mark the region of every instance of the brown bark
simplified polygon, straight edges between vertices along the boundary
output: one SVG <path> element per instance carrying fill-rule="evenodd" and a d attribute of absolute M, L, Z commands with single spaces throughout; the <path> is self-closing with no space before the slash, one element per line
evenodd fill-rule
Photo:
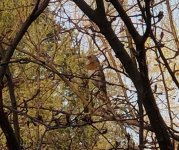
<path fill-rule="evenodd" d="M 13 121 L 14 131 L 17 139 L 20 144 L 20 131 L 18 118 L 17 109 L 17 103 L 15 93 L 15 89 L 14 84 L 12 79 L 12 75 L 8 66 L 6 73 L 7 84 L 9 91 L 10 98 L 11 102 L 11 105 L 13 110 L 12 115 L 13 113 Z"/>
<path fill-rule="evenodd" d="M 0 117 L 1 115 L 0 120 L 0 126 L 6 138 L 7 142 L 7 146 L 9 150 L 18 150 L 22 149 L 20 147 L 20 145 L 15 135 L 14 136 L 14 132 L 11 126 L 5 113 L 3 107 L 3 98 L 2 94 L 3 86 L 1 83 L 0 90 Z"/>

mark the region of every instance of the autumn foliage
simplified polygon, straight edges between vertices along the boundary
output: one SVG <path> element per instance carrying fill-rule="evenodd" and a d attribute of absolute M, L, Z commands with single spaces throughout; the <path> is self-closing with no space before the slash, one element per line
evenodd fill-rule
<path fill-rule="evenodd" d="M 168 150 L 179 149 L 178 109 L 179 105 L 179 67 L 178 12 L 178 2 L 166 0 L 65 0 L 58 1 L 50 0 L 21 0 L 17 1 L 3 0 L 0 3 L 0 116 L 1 137 L 0 144 L 0 149 L 19 150 L 23 149 L 54 150 L 116 150 L 120 149 L 133 150 L 155 149 Z"/>

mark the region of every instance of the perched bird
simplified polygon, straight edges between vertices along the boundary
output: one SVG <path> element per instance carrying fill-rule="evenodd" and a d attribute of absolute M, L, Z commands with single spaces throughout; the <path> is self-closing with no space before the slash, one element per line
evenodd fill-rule
<path fill-rule="evenodd" d="M 93 85 L 98 88 L 97 97 L 105 103 L 108 110 L 109 111 L 115 116 L 116 116 L 116 114 L 111 106 L 111 102 L 108 96 L 107 95 L 106 85 L 106 81 L 102 66 L 101 66 L 99 61 L 97 57 L 95 55 L 91 55 L 87 56 L 86 70 L 87 69 L 88 71 L 88 75 L 92 81 Z"/>
<path fill-rule="evenodd" d="M 114 115 L 114 112 L 111 107 L 111 102 L 108 96 L 107 95 L 106 85 L 106 81 L 102 66 L 101 66 L 99 61 L 97 57 L 95 55 L 91 55 L 87 56 L 86 70 L 87 69 L 88 71 L 88 75 L 92 81 L 93 85 L 98 88 L 97 97 L 105 103 L 109 111 L 113 113 Z"/>
<path fill-rule="evenodd" d="M 98 98 L 104 102 L 105 103 L 106 103 L 107 110 L 111 113 L 112 113 L 113 117 L 117 119 L 121 119 L 120 118 L 116 113 L 115 111 L 111 106 L 111 102 L 108 96 L 107 97 L 106 82 L 105 77 L 102 66 L 101 66 L 99 61 L 97 57 L 94 55 L 90 55 L 86 57 L 87 59 L 86 68 L 88 71 L 88 75 L 92 81 L 94 85 L 95 86 L 97 87 L 99 91 Z M 120 125 L 120 126 L 125 135 L 127 135 L 126 130 L 120 122 L 117 123 Z M 106 132 L 108 131 L 104 131 L 103 135 Z"/>
<path fill-rule="evenodd" d="M 101 66 L 99 61 L 97 57 L 94 55 L 91 55 L 87 56 L 86 70 L 87 69 L 88 71 L 88 76 L 91 78 L 94 85 L 96 87 L 99 89 L 99 92 L 102 92 L 106 94 L 107 93 L 106 88 L 106 82 L 105 77 L 102 66 Z"/>

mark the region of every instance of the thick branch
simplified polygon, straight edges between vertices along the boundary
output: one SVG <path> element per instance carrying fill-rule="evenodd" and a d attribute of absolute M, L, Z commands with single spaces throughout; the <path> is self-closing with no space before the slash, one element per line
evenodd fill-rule
<path fill-rule="evenodd" d="M 119 2 L 118 0 L 109 0 L 109 3 L 110 1 L 118 12 L 121 18 L 125 24 L 134 41 L 136 42 L 134 43 L 140 43 L 141 41 L 141 37 L 135 28 L 131 20 L 125 11 L 122 6 Z"/>
<path fill-rule="evenodd" d="M 16 35 L 10 46 L 7 48 L 6 53 L 4 57 L 1 62 L 3 63 L 4 62 L 8 62 L 11 58 L 17 46 L 23 37 L 25 33 L 34 20 L 38 19 L 37 18 L 43 11 L 47 6 L 50 0 L 44 0 L 39 7 L 39 9 L 37 4 L 36 6 L 29 17 L 27 19 L 23 24 L 21 28 L 17 34 Z M 1 82 L 4 76 L 7 65 L 4 65 L 0 67 L 0 80 Z M 38 2 L 37 3 L 38 5 Z"/>
<path fill-rule="evenodd" d="M 96 11 L 98 11 L 101 15 L 105 16 L 105 9 L 103 0 L 98 1 L 100 0 L 96 0 L 97 7 Z"/>
<path fill-rule="evenodd" d="M 87 16 L 98 25 L 100 31 L 105 37 L 115 53 L 117 58 L 119 58 L 130 78 L 133 82 L 137 90 L 138 95 L 144 106 L 148 116 L 150 120 L 151 125 L 154 130 L 155 133 L 159 144 L 161 149 L 164 150 L 172 150 L 172 147 L 168 131 L 165 123 L 160 113 L 150 86 L 150 82 L 148 76 L 148 70 L 146 60 L 146 55 L 145 51 L 144 42 L 141 41 L 141 37 L 135 29 L 130 19 L 125 12 L 122 7 L 117 0 L 109 0 L 114 6 L 116 8 L 123 19 L 124 22 L 132 36 L 139 49 L 142 53 L 138 56 L 138 61 L 140 70 L 140 74 L 139 72 L 129 56 L 120 40 L 118 38 L 111 26 L 110 22 L 107 19 L 103 14 L 97 13 L 88 16 L 84 7 L 80 4 L 84 1 L 82 0 L 73 0 Z"/>
<path fill-rule="evenodd" d="M 73 0 L 73 2 L 75 2 L 78 7 L 84 12 L 85 12 L 85 13 L 93 22 L 94 14 L 95 16 L 95 11 L 92 9 L 90 7 L 84 0 Z"/>
<path fill-rule="evenodd" d="M 17 104 L 16 100 L 15 93 L 14 85 L 12 79 L 12 75 L 8 66 L 6 73 L 7 71 L 6 75 L 7 83 L 9 91 L 10 99 L 11 99 L 11 103 L 13 110 L 17 110 Z M 15 134 L 18 141 L 20 144 L 20 132 L 19 125 L 18 116 L 17 112 L 13 111 L 12 114 L 13 112 L 13 122 Z"/>
<path fill-rule="evenodd" d="M 3 109 L 3 99 L 2 94 L 3 86 L 2 81 L 4 76 L 6 72 L 6 69 L 8 65 L 8 63 L 0 67 L 0 117 L 0 125 L 5 136 L 7 140 L 7 145 L 10 150 L 20 150 L 20 146 L 16 137 Z M 47 6 L 49 2 L 49 0 L 44 0 L 39 7 L 40 0 L 38 0 L 35 7 L 32 12 L 31 14 L 23 24 L 19 31 L 16 35 L 10 46 L 6 49 L 6 52 L 4 56 L 1 61 L 1 63 L 9 62 L 17 46 L 23 37 L 25 33 L 34 20 L 40 15 Z"/>
<path fill-rule="evenodd" d="M 133 82 L 135 86 L 138 90 L 141 90 L 140 83 L 140 74 L 137 69 L 135 65 L 128 54 L 124 47 L 124 46 L 118 38 L 114 32 L 109 21 L 108 21 L 106 17 L 98 13 L 97 14 L 95 13 L 94 12 L 89 14 L 89 10 L 92 11 L 86 3 L 82 0 L 73 0 L 76 4 L 91 20 L 97 24 L 100 29 L 101 33 L 105 36 L 110 45 L 114 51 L 116 55 L 116 56 L 122 63 L 123 64 L 126 71 L 130 77 Z M 87 9 L 87 10 L 85 9 L 86 7 Z"/>
<path fill-rule="evenodd" d="M 13 130 L 4 111 L 3 108 L 3 98 L 2 93 L 3 87 L 1 84 L 0 89 L 0 126 L 2 130 L 6 137 L 7 142 L 7 146 L 9 150 L 19 150 L 21 149 L 18 141 L 15 135 L 14 134 Z"/>
<path fill-rule="evenodd" d="M 143 36 L 143 38 L 142 42 L 145 43 L 145 42 L 149 36 L 151 31 L 151 19 L 150 4 L 150 0 L 147 0 L 145 3 L 146 7 L 145 5 L 146 15 L 146 21 L 145 19 L 146 23 L 146 30 Z"/>

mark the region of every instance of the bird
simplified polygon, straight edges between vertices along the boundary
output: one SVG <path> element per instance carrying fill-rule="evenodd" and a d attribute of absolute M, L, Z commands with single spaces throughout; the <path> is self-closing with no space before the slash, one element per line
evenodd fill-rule
<path fill-rule="evenodd" d="M 99 60 L 96 55 L 92 54 L 93 55 L 89 55 L 85 58 L 87 58 L 86 67 L 86 68 L 88 71 L 88 75 L 91 80 L 92 78 L 92 84 L 93 82 L 94 86 L 98 88 L 99 92 L 98 98 L 102 100 L 106 105 L 108 113 L 109 111 L 111 115 L 112 114 L 114 118 L 118 120 L 119 119 L 121 118 L 116 114 L 115 110 L 110 106 L 112 105 L 110 100 L 108 96 L 107 95 L 106 85 L 106 81 L 102 66 L 101 65 Z M 119 122 L 118 123 L 120 126 L 125 135 L 127 135 L 126 129 L 122 126 L 124 125 Z"/>
<path fill-rule="evenodd" d="M 99 60 L 96 55 L 93 54 L 86 56 L 87 60 L 86 64 L 86 68 L 88 71 L 88 76 L 92 81 L 92 82 L 97 89 L 98 87 L 98 90 L 96 94 L 96 95 L 99 99 L 103 101 L 104 104 L 106 104 L 108 110 L 114 114 L 114 112 L 111 106 L 111 102 L 107 94 L 106 85 L 106 81 L 102 66 L 101 65 Z"/>
<path fill-rule="evenodd" d="M 86 68 L 88 71 L 88 77 L 92 80 L 92 84 L 93 83 L 95 87 L 97 87 L 100 93 L 101 93 L 101 92 L 106 94 L 107 93 L 106 88 L 106 81 L 102 66 L 101 65 L 99 61 L 99 60 L 96 55 L 92 54 L 93 55 L 88 55 L 87 58 Z"/>

